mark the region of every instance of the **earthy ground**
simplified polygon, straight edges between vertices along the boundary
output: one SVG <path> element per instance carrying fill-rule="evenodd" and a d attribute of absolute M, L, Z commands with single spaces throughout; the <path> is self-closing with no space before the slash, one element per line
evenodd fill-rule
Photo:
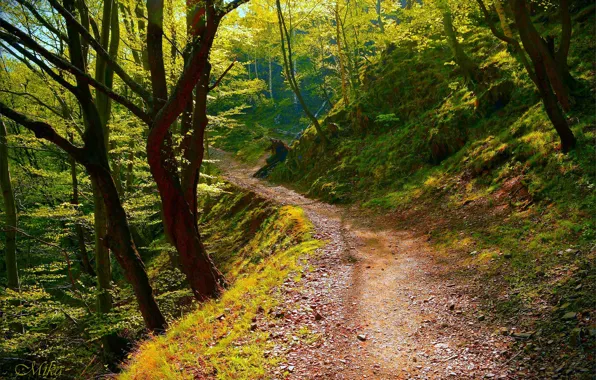
<path fill-rule="evenodd" d="M 300 281 L 287 280 L 281 290 L 284 308 L 274 312 L 276 323 L 266 319 L 255 321 L 256 328 L 269 330 L 276 347 L 269 355 L 284 355 L 289 361 L 272 370 L 272 378 L 329 379 L 383 379 L 498 378 L 515 379 L 565 377 L 564 371 L 555 364 L 536 368 L 527 347 L 516 343 L 528 339 L 533 332 L 519 331 L 510 326 L 499 326 L 494 318 L 479 311 L 480 300 L 476 297 L 486 285 L 463 266 L 460 255 L 434 252 L 424 234 L 395 227 L 403 224 L 389 216 L 374 216 L 354 207 L 340 207 L 314 201 L 286 188 L 255 179 L 251 176 L 257 169 L 241 165 L 222 152 L 214 152 L 212 157 L 220 160 L 219 165 L 227 180 L 278 202 L 302 207 L 315 226 L 316 237 L 329 243 L 311 260 Z"/>

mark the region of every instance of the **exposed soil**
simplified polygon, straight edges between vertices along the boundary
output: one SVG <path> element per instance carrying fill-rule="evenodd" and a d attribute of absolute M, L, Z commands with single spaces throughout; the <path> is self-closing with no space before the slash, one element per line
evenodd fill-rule
<path fill-rule="evenodd" d="M 228 181 L 280 203 L 302 207 L 314 225 L 317 237 L 328 242 L 318 254 L 309 259 L 300 281 L 287 280 L 280 290 L 285 309 L 271 311 L 276 318 L 256 321 L 257 328 L 269 331 L 276 347 L 269 355 L 284 356 L 289 360 L 278 368 L 271 368 L 271 378 L 328 379 L 386 379 L 497 378 L 512 379 L 541 378 L 562 376 L 554 365 L 538 369 L 524 360 L 525 354 L 515 340 L 528 339 L 528 332 L 503 328 L 489 315 L 484 315 L 479 311 L 480 301 L 477 297 L 486 285 L 462 264 L 461 255 L 441 253 L 432 249 L 425 234 L 406 229 L 390 216 L 371 215 L 355 207 L 334 206 L 306 198 L 292 190 L 255 179 L 251 175 L 258 169 L 240 165 L 224 152 L 214 152 L 213 157 L 220 160 L 219 165 Z"/>

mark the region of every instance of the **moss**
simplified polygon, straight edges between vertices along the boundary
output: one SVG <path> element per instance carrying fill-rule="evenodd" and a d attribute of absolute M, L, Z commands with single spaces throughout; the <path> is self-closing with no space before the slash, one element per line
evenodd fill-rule
<path fill-rule="evenodd" d="M 274 308 L 280 301 L 280 297 L 273 289 L 281 285 L 290 275 L 297 279 L 303 267 L 300 259 L 314 252 L 322 243 L 312 238 L 312 226 L 301 209 L 289 206 L 281 207 L 274 205 L 252 193 L 229 187 L 226 193 L 206 204 L 201 220 L 208 248 L 230 282 L 230 286 L 220 299 L 204 303 L 171 326 L 166 335 L 153 338 L 141 344 L 129 361 L 119 379 L 151 378 L 170 379 L 190 379 L 205 376 L 227 379 L 253 379 L 266 378 L 267 370 L 281 361 L 283 357 L 267 357 L 264 352 L 273 348 L 266 331 L 252 331 L 250 327 L 252 318 L 258 314 Z M 317 339 L 304 331 L 306 340 Z M 223 210 L 235 210 L 230 213 Z"/>

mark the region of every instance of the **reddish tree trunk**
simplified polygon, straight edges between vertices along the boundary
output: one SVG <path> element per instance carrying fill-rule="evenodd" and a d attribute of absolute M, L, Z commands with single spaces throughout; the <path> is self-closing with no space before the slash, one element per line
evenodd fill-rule
<path fill-rule="evenodd" d="M 121 266 L 128 281 L 132 286 L 136 296 L 142 316 L 148 329 L 155 332 L 163 331 L 167 326 L 165 319 L 161 313 L 153 295 L 153 290 L 151 286 L 143 263 L 136 248 L 128 225 L 125 212 L 120 201 L 117 189 L 109 171 L 99 165 L 87 165 L 90 175 L 98 184 L 101 190 L 109 222 L 108 229 L 108 234 L 105 238 L 108 246 L 113 251 L 118 262 Z"/>

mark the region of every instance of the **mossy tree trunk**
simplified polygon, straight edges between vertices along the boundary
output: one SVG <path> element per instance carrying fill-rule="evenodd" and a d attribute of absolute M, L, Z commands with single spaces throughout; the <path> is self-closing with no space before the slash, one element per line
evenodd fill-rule
<path fill-rule="evenodd" d="M 108 222 L 102 194 L 96 179 L 92 179 L 94 206 L 95 250 L 97 281 L 98 288 L 97 309 L 98 313 L 108 313 L 112 308 L 112 301 L 110 293 L 111 287 L 111 272 L 110 253 L 107 245 L 104 241 L 108 231 Z M 114 0 L 107 0 L 103 2 L 102 17 L 102 26 L 99 42 L 104 49 L 108 50 L 111 58 L 116 60 L 119 43 L 119 31 L 118 8 Z M 109 134 L 108 122 L 111 112 L 111 102 L 105 93 L 97 92 L 95 99 L 95 103 L 98 113 L 103 134 L 104 149 L 108 155 L 109 149 Z M 113 82 L 113 71 L 107 64 L 106 59 L 97 56 L 95 71 L 95 79 L 111 90 Z M 120 181 L 119 176 L 114 176 L 114 181 Z"/>
<path fill-rule="evenodd" d="M 475 62 L 466 54 L 457 38 L 457 33 L 453 24 L 452 14 L 448 4 L 445 2 L 440 2 L 440 7 L 442 15 L 442 20 L 445 34 L 449 45 L 454 56 L 456 62 L 462 71 L 462 73 L 466 81 L 478 82 L 479 69 Z"/>
<path fill-rule="evenodd" d="M 502 0 L 494 0 L 494 3 L 496 11 L 498 15 L 503 32 L 504 35 L 509 38 L 513 38 L 513 34 L 509 25 L 509 23 L 505 9 L 505 5 Z"/>

